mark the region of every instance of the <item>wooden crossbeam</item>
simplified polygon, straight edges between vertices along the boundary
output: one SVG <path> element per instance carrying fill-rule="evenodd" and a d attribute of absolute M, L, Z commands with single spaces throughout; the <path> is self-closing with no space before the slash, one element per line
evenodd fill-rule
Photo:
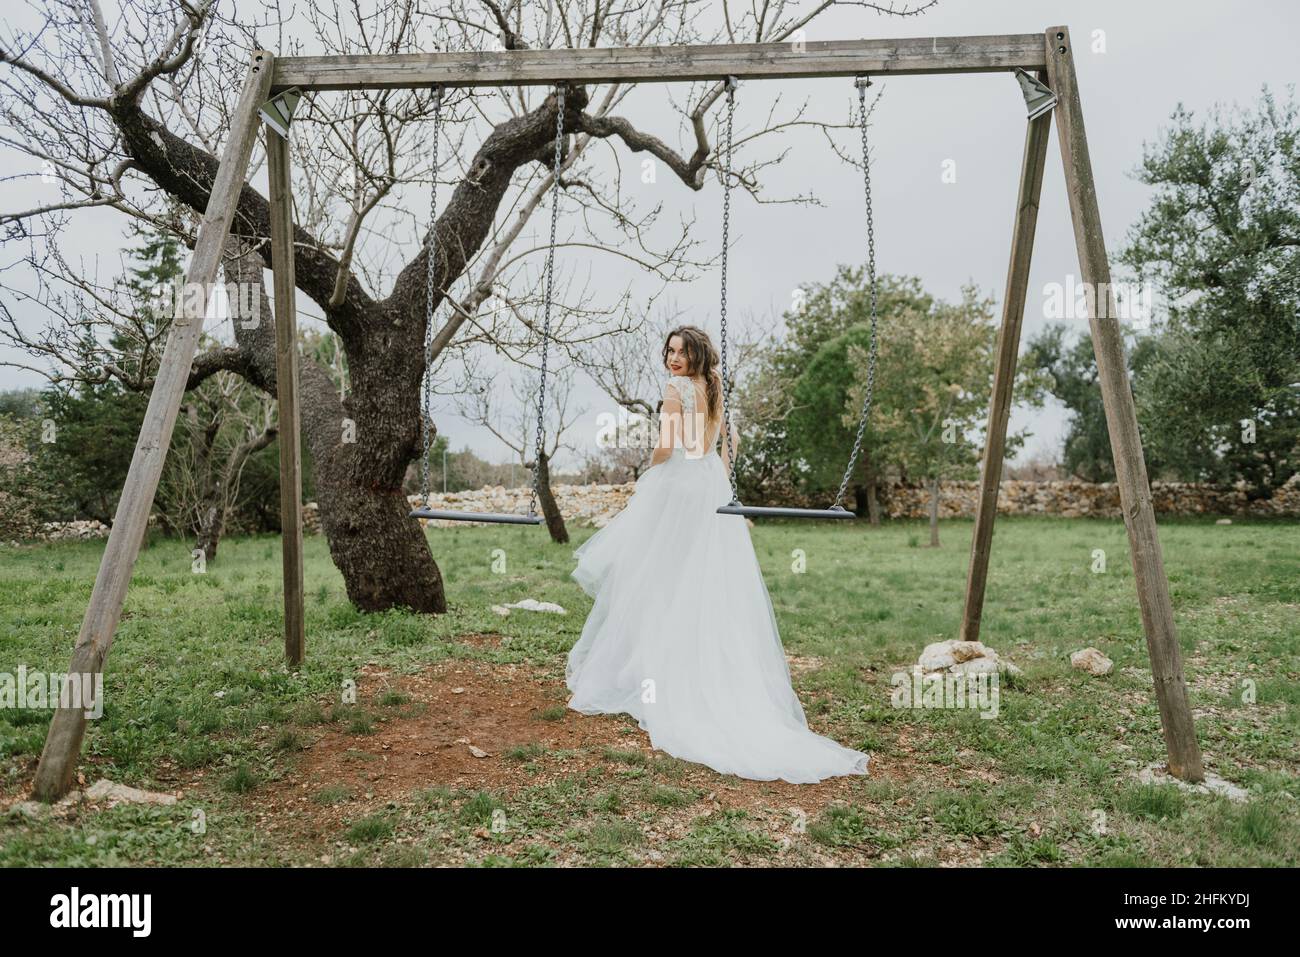
<path fill-rule="evenodd" d="M 551 85 L 567 80 L 589 84 L 687 81 L 719 79 L 730 75 L 745 79 L 840 77 L 864 74 L 942 74 L 1044 69 L 1046 57 L 1042 33 L 980 36 L 845 40 L 724 45 L 533 50 L 338 56 L 285 57 L 274 60 L 273 91 L 296 86 L 307 91 L 404 88 Z"/>

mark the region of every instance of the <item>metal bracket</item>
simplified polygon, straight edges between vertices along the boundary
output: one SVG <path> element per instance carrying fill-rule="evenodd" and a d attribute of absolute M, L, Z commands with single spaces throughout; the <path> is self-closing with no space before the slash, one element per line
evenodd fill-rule
<path fill-rule="evenodd" d="M 1029 120 L 1033 120 L 1052 110 L 1058 102 L 1056 94 L 1047 86 L 1022 68 L 1016 68 L 1015 73 L 1016 78 L 1021 88 L 1026 104 Z"/>
<path fill-rule="evenodd" d="M 263 104 L 259 110 L 259 114 L 267 126 L 274 130 L 283 138 L 288 139 L 291 120 L 303 95 L 301 88 L 292 87 L 277 94 Z"/>

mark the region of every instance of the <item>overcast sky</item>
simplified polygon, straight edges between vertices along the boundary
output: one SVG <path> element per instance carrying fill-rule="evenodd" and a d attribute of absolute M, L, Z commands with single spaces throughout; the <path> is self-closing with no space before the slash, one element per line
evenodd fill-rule
<path fill-rule="evenodd" d="M 1132 175 L 1146 143 L 1154 140 L 1179 102 L 1199 114 L 1216 103 L 1254 105 L 1264 84 L 1282 96 L 1296 80 L 1297 3 L 1262 0 L 1232 3 L 1117 0 L 945 0 L 925 16 L 901 20 L 857 10 L 839 11 L 813 24 L 807 39 L 1038 32 L 1052 24 L 1067 24 L 1073 35 L 1084 112 L 1108 247 L 1114 255 L 1150 197 Z M 1025 124 L 1024 105 L 1010 74 L 887 78 L 872 128 L 876 237 L 880 271 L 918 276 L 930 292 L 951 300 L 970 281 L 1002 301 Z M 828 280 L 839 263 L 860 263 L 865 253 L 860 173 L 837 160 L 820 132 L 806 129 L 782 140 L 790 155 L 764 181 L 764 192 L 773 197 L 815 192 L 822 206 L 759 205 L 737 195 L 729 286 L 733 314 L 780 315 L 800 284 Z M 1044 325 L 1044 289 L 1077 274 L 1078 267 L 1054 133 L 1041 204 L 1025 326 L 1026 340 Z M 762 124 L 776 96 L 791 104 L 808 98 L 817 116 L 842 121 L 854 96 L 852 79 L 744 82 L 738 94 L 737 124 L 749 131 Z M 721 193 L 715 181 L 698 194 L 687 190 L 661 170 L 651 198 L 697 222 L 695 236 L 717 244 Z M 120 217 L 87 213 L 69 250 L 80 256 L 116 263 L 123 240 Z M 676 120 L 664 103 L 662 87 L 644 86 L 619 111 L 679 146 Z M 685 318 L 716 332 L 718 283 L 715 273 L 668 294 Z M 1014 413 L 1013 429 L 1027 425 L 1034 433 L 1021 457 L 1056 454 L 1065 430 L 1060 409 Z M 436 419 L 455 449 L 467 445 L 491 461 L 506 460 L 505 449 L 487 433 L 442 410 Z M 596 389 L 582 385 L 576 399 L 590 410 L 572 437 L 580 445 L 595 441 L 595 415 L 612 407 Z M 565 266 L 613 297 L 631 279 L 627 273 L 570 261 Z M 21 185 L 0 185 L 0 208 L 11 210 L 30 205 Z M 0 367 L 0 389 L 39 384 L 37 376 Z M 956 182 L 944 182 L 944 168 L 955 169 Z M 0 249 L 7 266 L 15 253 Z"/>

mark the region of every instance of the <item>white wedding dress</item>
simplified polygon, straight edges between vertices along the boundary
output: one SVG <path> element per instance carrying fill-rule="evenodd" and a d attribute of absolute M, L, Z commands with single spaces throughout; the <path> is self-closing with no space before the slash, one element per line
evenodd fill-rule
<path fill-rule="evenodd" d="M 580 638 L 569 654 L 566 672 L 571 708 L 585 714 L 628 713 L 648 733 L 652 746 L 678 758 L 748 779 L 812 783 L 835 775 L 866 774 L 870 757 L 811 731 L 791 681 L 772 606 L 744 517 L 716 514 L 732 497 L 726 466 L 711 442 L 701 456 L 676 443 L 669 458 L 641 475 L 625 508 L 576 550 L 573 577 L 595 601 Z M 687 423 L 704 400 L 690 378 L 673 376 L 664 397 L 680 399 Z"/>

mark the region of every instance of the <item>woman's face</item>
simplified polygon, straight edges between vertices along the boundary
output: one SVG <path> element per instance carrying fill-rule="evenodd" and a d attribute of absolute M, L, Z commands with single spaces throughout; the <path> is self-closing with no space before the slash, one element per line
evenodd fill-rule
<path fill-rule="evenodd" d="M 672 375 L 690 375 L 689 362 L 685 350 L 684 343 L 679 335 L 674 335 L 669 339 L 666 360 L 667 366 Z"/>

